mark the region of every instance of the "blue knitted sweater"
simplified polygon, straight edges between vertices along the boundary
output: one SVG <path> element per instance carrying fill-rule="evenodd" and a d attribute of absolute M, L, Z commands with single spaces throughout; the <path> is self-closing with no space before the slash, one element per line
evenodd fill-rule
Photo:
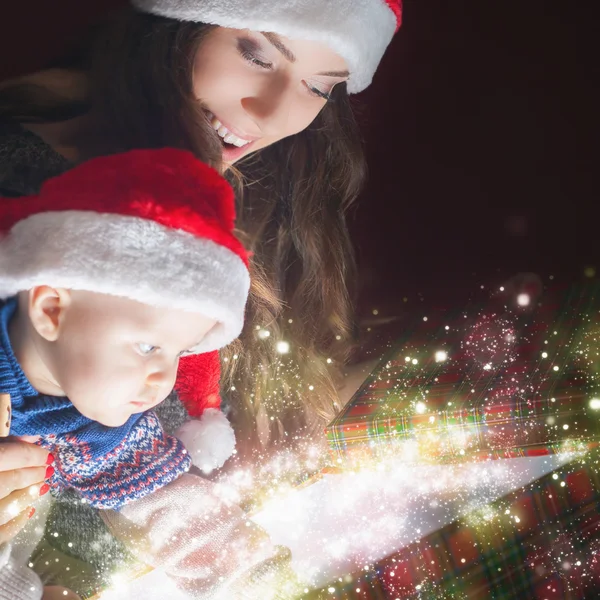
<path fill-rule="evenodd" d="M 68 487 L 76 490 L 84 501 L 98 508 L 118 509 L 129 502 L 147 495 L 171 482 L 190 468 L 191 460 L 183 445 L 177 438 L 166 435 L 153 411 L 134 415 L 121 427 L 108 427 L 84 417 L 67 398 L 40 394 L 34 389 L 21 368 L 12 349 L 8 334 L 8 324 L 16 309 L 16 298 L 0 304 L 0 393 L 10 393 L 12 416 L 10 435 L 19 436 L 28 435 L 41 437 L 37 443 L 51 452 L 55 458 L 55 472 L 48 484 L 56 491 Z"/>

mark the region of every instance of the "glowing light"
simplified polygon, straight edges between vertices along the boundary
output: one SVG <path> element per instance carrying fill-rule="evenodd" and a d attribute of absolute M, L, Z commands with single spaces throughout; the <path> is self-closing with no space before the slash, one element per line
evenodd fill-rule
<path fill-rule="evenodd" d="M 373 315 L 377 316 L 379 313 L 380 312 L 376 309 L 373 309 L 372 312 Z"/>
<path fill-rule="evenodd" d="M 261 339 L 267 339 L 269 336 L 270 338 L 270 331 L 269 331 L 265 329 L 260 329 L 258 332 L 258 337 Z"/>
<path fill-rule="evenodd" d="M 426 405 L 422 402 L 417 402 L 415 406 L 415 409 L 417 413 L 421 414 L 425 413 L 426 409 Z"/>
<path fill-rule="evenodd" d="M 408 362 L 412 361 L 411 360 L 411 359 L 408 355 L 406 358 L 405 356 L 405 361 Z"/>
<path fill-rule="evenodd" d="M 530 304 L 531 300 L 529 294 L 524 293 L 517 295 L 517 304 L 520 306 L 527 306 Z"/>
<path fill-rule="evenodd" d="M 446 361 L 448 357 L 447 352 L 440 350 L 435 353 L 435 361 L 438 362 L 442 362 Z"/>
<path fill-rule="evenodd" d="M 412 359 L 412 361 L 411 361 L 413 365 L 417 365 L 418 364 L 418 360 L 416 359 Z"/>
<path fill-rule="evenodd" d="M 10 503 L 6 509 L 7 514 L 11 517 L 13 518 L 17 516 L 21 511 L 20 507 L 17 501 L 13 501 L 15 502 Z"/>
<path fill-rule="evenodd" d="M 592 398 L 589 403 L 589 407 L 593 410 L 600 410 L 600 399 L 596 398 Z"/>
<path fill-rule="evenodd" d="M 548 357 L 548 353 L 547 352 L 543 352 L 541 356 L 543 357 L 541 358 L 546 358 Z"/>
<path fill-rule="evenodd" d="M 289 353 L 290 349 L 290 344 L 286 341 L 281 341 L 277 342 L 276 347 L 277 352 L 281 354 L 285 354 Z"/>
<path fill-rule="evenodd" d="M 123 585 L 126 583 L 127 579 L 125 575 L 121 573 L 116 573 L 111 576 L 110 580 L 113 587 L 118 587 Z"/>
<path fill-rule="evenodd" d="M 559 371 L 559 368 L 556 364 L 554 367 L 553 365 L 553 370 L 555 371 Z"/>

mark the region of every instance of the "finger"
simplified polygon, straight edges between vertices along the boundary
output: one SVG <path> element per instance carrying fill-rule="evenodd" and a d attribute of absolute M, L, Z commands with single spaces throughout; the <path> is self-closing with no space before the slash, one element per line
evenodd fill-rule
<path fill-rule="evenodd" d="M 0 525 L 3 525 L 12 520 L 39 498 L 40 495 L 48 490 L 47 484 L 36 484 L 28 488 L 14 491 L 8 496 L 0 500 Z"/>
<path fill-rule="evenodd" d="M 25 525 L 35 512 L 34 507 L 28 507 L 16 517 L 4 525 L 0 526 L 0 545 L 13 539 Z"/>
<path fill-rule="evenodd" d="M 0 394 L 0 437 L 4 437 L 8 436 L 10 431 L 11 415 L 11 400 L 9 394 Z"/>
<path fill-rule="evenodd" d="M 0 442 L 0 471 L 5 471 L 29 467 L 41 466 L 50 464 L 54 460 L 47 450 L 39 446 L 20 441 Z"/>
<path fill-rule="evenodd" d="M 44 594 L 41 600 L 81 600 L 79 596 L 70 590 L 59 586 L 44 586 Z"/>
<path fill-rule="evenodd" d="M 52 476 L 53 472 L 53 467 L 47 467 L 35 467 L 15 469 L 7 471 L 0 471 L 0 499 L 9 496 L 13 491 L 27 488 L 32 485 L 37 484 L 42 484 L 44 480 Z"/>

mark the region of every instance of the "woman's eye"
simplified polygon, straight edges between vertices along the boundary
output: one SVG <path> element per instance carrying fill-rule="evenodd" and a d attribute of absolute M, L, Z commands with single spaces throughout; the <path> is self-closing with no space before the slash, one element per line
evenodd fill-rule
<path fill-rule="evenodd" d="M 157 347 L 147 343 L 137 343 L 136 346 L 139 353 L 145 356 L 152 354 L 157 348 Z"/>
<path fill-rule="evenodd" d="M 261 47 L 256 41 L 245 38 L 239 38 L 237 41 L 237 45 L 238 51 L 243 58 L 252 65 L 262 69 L 269 70 L 273 69 L 273 64 L 267 60 L 262 59 L 259 57 L 261 53 Z"/>
<path fill-rule="evenodd" d="M 313 85 L 305 82 L 305 85 L 310 93 L 315 96 L 323 99 L 327 101 L 331 101 L 331 89 L 327 91 L 324 91 Z"/>
<path fill-rule="evenodd" d="M 258 58 L 250 53 L 246 52 L 242 52 L 242 57 L 248 62 L 263 69 L 268 70 L 272 70 L 272 63 L 262 61 Z"/>

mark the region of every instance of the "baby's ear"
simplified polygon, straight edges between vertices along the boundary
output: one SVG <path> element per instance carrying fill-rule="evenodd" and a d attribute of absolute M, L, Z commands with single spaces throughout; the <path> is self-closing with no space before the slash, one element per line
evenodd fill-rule
<path fill-rule="evenodd" d="M 72 299 L 70 290 L 62 288 L 55 288 L 43 285 L 30 289 L 28 293 L 28 311 L 30 320 L 33 326 L 39 335 L 48 341 L 56 341 L 59 337 L 61 325 L 71 304 Z"/>

